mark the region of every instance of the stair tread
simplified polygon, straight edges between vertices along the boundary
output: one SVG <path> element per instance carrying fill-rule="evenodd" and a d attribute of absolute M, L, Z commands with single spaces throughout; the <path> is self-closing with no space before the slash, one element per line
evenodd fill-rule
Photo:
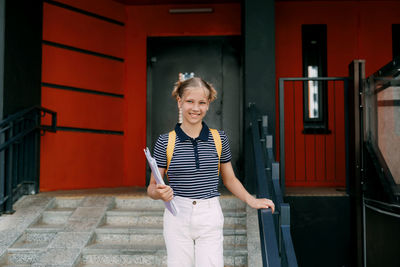
<path fill-rule="evenodd" d="M 65 224 L 46 224 L 38 223 L 40 224 L 36 224 L 26 229 L 27 231 L 36 232 L 57 232 L 62 230 L 65 228 Z"/>
<path fill-rule="evenodd" d="M 18 248 L 12 247 L 10 248 L 8 248 L 7 251 L 10 254 L 15 254 L 19 253 L 30 254 L 34 254 L 45 251 L 47 247 L 35 248 L 24 248 L 16 247 Z"/>
<path fill-rule="evenodd" d="M 143 215 L 155 215 L 162 216 L 164 212 L 164 209 L 151 209 L 131 208 L 115 208 L 110 210 L 109 210 L 105 213 L 108 215 L 138 215 L 136 214 Z M 246 215 L 246 210 L 244 209 L 222 209 L 224 216 L 241 217 L 247 216 Z"/>
<path fill-rule="evenodd" d="M 154 246 L 150 247 L 151 246 L 145 247 L 138 247 L 133 245 L 111 244 L 107 245 L 103 244 L 93 244 L 86 247 L 82 250 L 83 255 L 95 255 L 99 254 L 104 255 L 137 255 L 152 254 L 156 253 L 161 255 L 166 254 L 166 250 L 164 245 L 159 245 L 155 247 Z M 247 250 L 244 246 L 224 245 L 224 255 L 230 256 L 233 255 L 247 255 Z"/>
<path fill-rule="evenodd" d="M 81 264 L 83 265 L 78 265 L 78 267 L 106 267 L 115 266 L 113 267 L 117 266 L 130 267 L 147 267 L 150 265 L 135 265 L 137 264 L 131 265 L 127 265 L 123 264 L 125 265 L 111 264 L 110 265 L 104 264 Z"/>
<path fill-rule="evenodd" d="M 11 248 L 8 249 L 24 250 L 37 249 L 45 248 L 48 246 L 49 242 L 20 242 L 22 243 L 18 243 L 14 244 Z"/>
<path fill-rule="evenodd" d="M 145 227 L 131 226 L 133 227 L 120 226 L 110 225 L 107 225 L 96 228 L 95 232 L 99 234 L 163 234 L 163 230 L 162 227 L 150 227 L 152 226 Z M 242 227 L 238 228 L 224 228 L 223 233 L 224 231 L 224 235 L 245 235 L 246 233 L 246 228 Z"/>

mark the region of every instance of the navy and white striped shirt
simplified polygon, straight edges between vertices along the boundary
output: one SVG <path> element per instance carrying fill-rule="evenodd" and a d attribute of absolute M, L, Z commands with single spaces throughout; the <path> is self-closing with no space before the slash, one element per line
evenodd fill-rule
<path fill-rule="evenodd" d="M 176 138 L 173 156 L 167 173 L 169 180 L 169 184 L 174 191 L 174 195 L 194 199 L 206 199 L 219 196 L 218 187 L 219 183 L 218 168 L 218 156 L 212 135 L 207 125 L 203 121 L 203 126 L 199 136 L 194 139 L 185 134 L 178 123 L 175 128 Z M 167 159 L 166 152 L 168 141 L 168 133 L 159 136 L 154 149 L 154 157 L 159 167 L 163 168 L 167 168 Z M 228 138 L 223 131 L 219 131 L 222 145 L 222 149 L 220 163 L 226 163 L 231 161 L 231 155 Z"/>

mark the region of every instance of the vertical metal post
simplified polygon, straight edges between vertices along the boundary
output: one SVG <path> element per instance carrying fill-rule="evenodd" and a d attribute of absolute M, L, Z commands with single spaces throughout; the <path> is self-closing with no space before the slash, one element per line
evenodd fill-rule
<path fill-rule="evenodd" d="M 290 208 L 289 204 L 285 203 L 281 203 L 280 208 L 281 213 L 280 216 L 281 220 L 280 223 L 280 227 L 279 231 L 280 235 L 279 234 L 280 240 L 280 249 L 284 251 L 285 249 L 283 246 L 282 238 L 282 234 L 281 227 L 284 226 L 290 227 Z"/>
<path fill-rule="evenodd" d="M 363 246 L 363 266 L 366 267 L 367 265 L 367 252 L 366 245 L 367 247 L 366 240 L 366 221 L 365 208 L 365 204 L 364 197 L 362 197 L 362 214 L 363 220 L 362 218 L 363 224 L 363 241 L 364 239 Z"/>
<path fill-rule="evenodd" d="M 345 165 L 346 185 L 346 192 L 349 196 L 350 194 L 350 157 L 349 153 L 350 147 L 350 142 L 349 137 L 350 139 L 349 122 L 349 99 L 348 80 L 344 80 L 344 106 L 345 112 L 344 110 L 345 124 Z"/>
<path fill-rule="evenodd" d="M 33 168 L 32 172 L 34 184 L 34 192 L 30 192 L 34 194 L 35 194 L 39 192 L 39 187 L 40 167 L 40 130 L 36 130 L 33 134 L 33 149 L 32 156 Z M 35 119 L 35 125 L 40 125 L 41 114 L 40 110 L 35 116 L 34 121 Z M 56 115 L 53 114 L 52 119 L 52 125 L 53 126 L 55 131 L 56 123 Z"/>
<path fill-rule="evenodd" d="M 279 145 L 280 149 L 279 160 L 280 164 L 281 184 L 281 188 L 282 194 L 284 197 L 286 189 L 285 191 L 285 183 L 285 130 L 284 123 L 285 125 L 284 112 L 284 81 L 281 77 L 279 80 L 279 120 L 280 134 Z"/>
<path fill-rule="evenodd" d="M 14 212 L 12 208 L 13 202 L 13 191 L 12 186 L 13 180 L 12 182 L 13 172 L 13 145 L 9 145 L 11 146 L 8 149 L 7 158 L 6 163 L 7 161 L 7 169 L 5 185 L 5 191 L 7 199 L 5 203 L 5 213 L 12 213 Z M 13 130 L 14 123 L 10 121 L 10 128 L 8 134 L 8 139 L 11 139 L 13 136 Z"/>
<path fill-rule="evenodd" d="M 4 150 L 0 152 L 0 216 L 2 213 L 4 208 L 3 201 L 5 197 L 5 181 L 6 179 L 5 174 L 6 176 L 5 169 L 5 150 Z M 2 143 L 5 141 L 3 135 L 4 134 L 0 134 L 0 143 Z"/>
<path fill-rule="evenodd" d="M 364 85 L 365 77 L 365 60 L 359 60 L 358 62 L 359 74 L 358 72 L 359 88 L 358 93 L 357 98 L 358 96 L 360 106 L 359 123 L 359 139 L 360 137 L 359 143 L 360 171 L 359 184 L 360 186 L 359 191 L 361 195 L 361 200 L 363 204 L 362 214 L 363 218 L 363 227 L 364 235 L 363 237 L 365 241 L 363 250 L 363 261 L 364 267 L 366 267 L 367 263 L 366 242 L 366 217 L 365 213 L 364 190 L 364 172 L 365 168 L 364 163 L 364 146 L 365 136 L 366 130 L 364 124 L 365 112 L 366 112 L 364 100 L 366 99 L 362 96 L 365 95 L 365 83 Z"/>
<path fill-rule="evenodd" d="M 365 222 L 362 184 L 363 160 L 363 129 L 363 105 L 361 96 L 363 84 L 365 77 L 364 67 L 365 61 L 363 60 L 353 60 L 349 67 L 349 75 L 352 79 L 348 86 L 348 104 L 350 105 L 348 109 L 348 130 L 347 130 L 349 137 L 347 141 L 349 148 L 346 152 L 348 163 L 346 167 L 348 174 L 352 179 L 347 179 L 347 185 L 350 190 L 350 196 L 353 196 L 353 201 L 355 208 L 355 216 L 356 244 L 355 248 L 356 254 L 357 266 L 362 266 L 364 259 L 363 254 L 365 254 L 364 246 L 365 238 Z"/>
<path fill-rule="evenodd" d="M 30 181 L 33 181 L 34 177 L 33 176 L 33 170 L 32 172 L 33 166 L 33 147 L 34 135 L 35 133 L 34 132 L 27 137 L 26 138 L 26 142 L 24 145 L 25 149 L 24 153 L 25 155 L 25 160 L 26 164 L 24 176 Z"/>

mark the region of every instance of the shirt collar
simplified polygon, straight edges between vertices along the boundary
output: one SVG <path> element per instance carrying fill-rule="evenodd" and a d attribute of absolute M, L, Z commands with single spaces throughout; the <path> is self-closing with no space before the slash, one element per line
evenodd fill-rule
<path fill-rule="evenodd" d="M 199 136 L 195 139 L 198 139 L 204 141 L 208 141 L 209 131 L 209 129 L 207 125 L 203 122 L 202 123 L 202 129 Z M 180 128 L 181 124 L 179 123 L 177 123 L 175 127 L 175 131 L 181 142 L 191 138 Z"/>

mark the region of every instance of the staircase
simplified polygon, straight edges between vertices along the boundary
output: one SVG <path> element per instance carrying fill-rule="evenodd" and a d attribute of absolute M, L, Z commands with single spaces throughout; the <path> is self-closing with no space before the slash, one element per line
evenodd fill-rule
<path fill-rule="evenodd" d="M 14 207 L 17 211 L 14 215 L 0 216 L 0 238 L 7 233 L 12 236 L 0 243 L 0 266 L 137 266 L 166 266 L 166 251 L 162 231 L 164 205 L 161 201 L 155 201 L 143 196 L 116 196 L 44 197 L 40 194 L 35 196 L 27 196 L 18 201 Z M 257 249 L 259 245 L 257 217 L 257 211 L 248 208 L 239 200 L 229 195 L 221 197 L 221 205 L 225 216 L 224 233 L 224 260 L 225 266 L 261 266 L 261 255 Z M 33 203 L 39 203 L 39 206 L 32 207 Z M 249 256 L 248 247 L 252 248 Z"/>

